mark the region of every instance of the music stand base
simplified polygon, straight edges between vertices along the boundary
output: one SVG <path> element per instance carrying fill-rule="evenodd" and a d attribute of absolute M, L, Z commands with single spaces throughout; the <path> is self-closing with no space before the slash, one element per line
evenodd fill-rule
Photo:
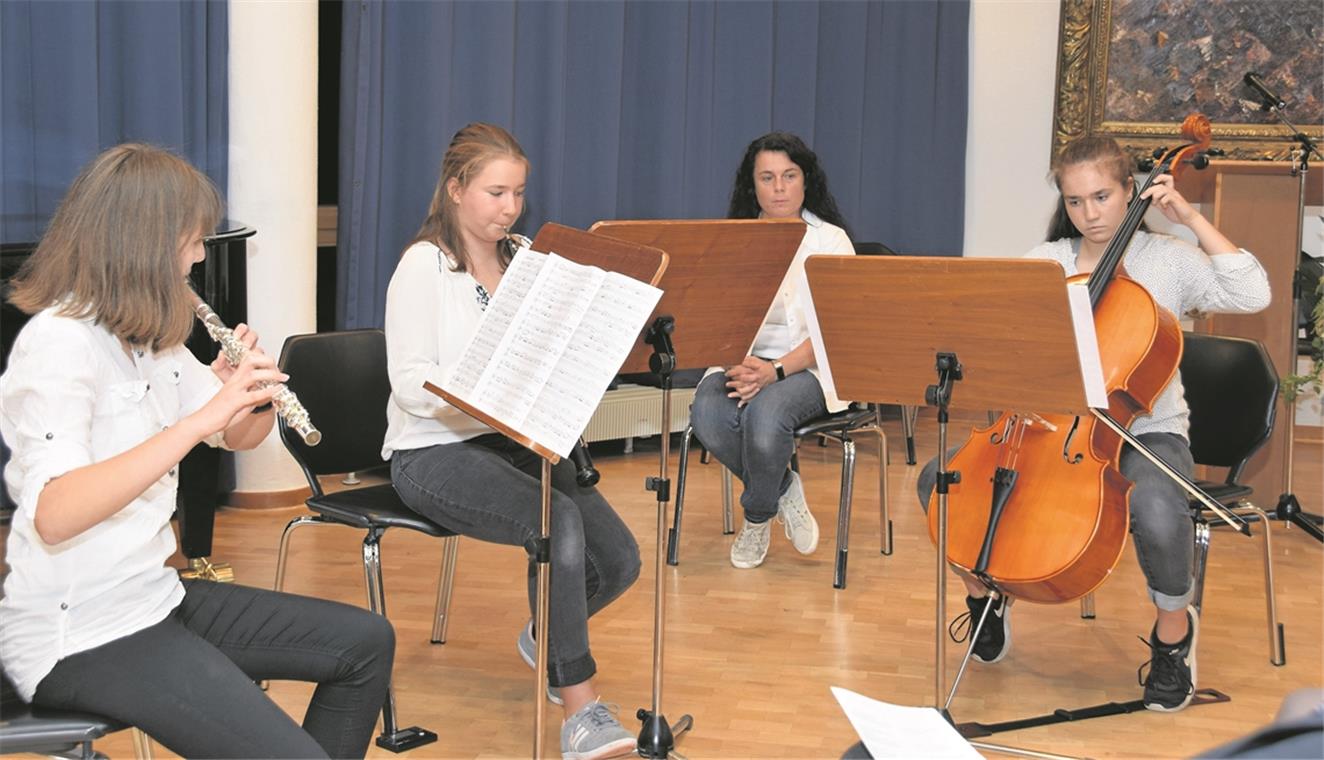
<path fill-rule="evenodd" d="M 1277 519 L 1295 525 L 1317 541 L 1324 543 L 1324 530 L 1320 526 L 1324 519 L 1319 516 L 1303 511 L 1294 493 L 1284 493 L 1279 498 L 1276 508 L 1272 514 Z"/>
<path fill-rule="evenodd" d="M 396 754 L 435 742 L 439 739 L 436 733 L 416 726 L 397 730 L 390 734 L 383 733 L 376 738 L 376 745 Z"/>
<path fill-rule="evenodd" d="M 959 733 L 967 740 L 990 736 L 998 733 L 1042 726 L 1138 712 L 1146 710 L 1143 700 L 1138 699 L 1122 703 L 1110 702 L 1084 708 L 1072 709 L 1061 708 L 1044 715 L 990 724 L 971 722 L 954 724 Z M 1215 689 L 1197 689 L 1190 703 L 1190 707 L 1206 704 L 1230 702 L 1229 696 Z M 944 716 L 951 720 L 944 710 Z"/>
<path fill-rule="evenodd" d="M 687 714 L 679 719 L 674 729 L 668 723 L 664 715 L 656 714 L 649 710 L 640 707 L 636 716 L 643 722 L 642 729 L 637 742 L 637 752 L 640 757 L 649 758 L 667 758 L 675 748 L 675 740 L 693 727 L 693 717 Z"/>

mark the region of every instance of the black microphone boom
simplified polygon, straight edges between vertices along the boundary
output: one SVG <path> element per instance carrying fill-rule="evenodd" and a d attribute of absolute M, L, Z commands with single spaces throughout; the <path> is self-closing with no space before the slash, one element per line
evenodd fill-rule
<path fill-rule="evenodd" d="M 1268 111 L 1272 109 L 1283 110 L 1286 105 L 1285 101 L 1277 96 L 1273 91 L 1269 89 L 1258 73 L 1249 72 L 1244 75 L 1243 80 L 1246 85 L 1257 92 L 1262 101 L 1261 110 Z"/>

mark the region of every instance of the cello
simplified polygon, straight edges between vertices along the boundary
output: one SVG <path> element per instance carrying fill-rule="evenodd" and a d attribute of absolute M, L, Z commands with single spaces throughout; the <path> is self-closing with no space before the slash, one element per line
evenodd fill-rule
<path fill-rule="evenodd" d="M 1067 279 L 1088 284 L 1108 400 L 1107 410 L 1093 410 L 1090 418 L 1008 411 L 987 427 L 976 429 L 951 460 L 951 469 L 961 473 L 962 480 L 948 480 L 948 562 L 968 572 L 992 590 L 1039 603 L 1065 603 L 1090 593 L 1108 577 L 1120 558 L 1129 528 L 1128 503 L 1131 484 L 1117 468 L 1124 443 L 1130 443 L 1199 500 L 1246 533 L 1245 521 L 1230 515 L 1186 478 L 1153 455 L 1126 431 L 1136 417 L 1147 412 L 1175 375 L 1181 358 L 1181 329 L 1177 316 L 1157 305 L 1143 287 L 1121 273 L 1122 259 L 1151 201 L 1139 197 L 1162 173 L 1206 166 L 1211 134 L 1209 120 L 1195 113 L 1181 125 L 1188 144 L 1160 154 L 1093 272 Z M 937 540 L 939 509 L 928 510 L 930 537 Z"/>

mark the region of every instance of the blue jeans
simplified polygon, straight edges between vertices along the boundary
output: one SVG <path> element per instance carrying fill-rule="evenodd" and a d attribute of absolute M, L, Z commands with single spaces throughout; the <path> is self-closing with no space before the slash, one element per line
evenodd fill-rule
<path fill-rule="evenodd" d="M 727 397 L 726 378 L 722 373 L 711 374 L 697 387 L 692 406 L 690 420 L 696 436 L 715 457 L 742 481 L 744 490 L 741 500 L 747 522 L 757 524 L 766 522 L 777 514 L 778 500 L 792 482 L 788 468 L 794 449 L 794 432 L 800 425 L 828 413 L 819 381 L 810 373 L 802 370 L 763 388 L 743 407 L 737 406 L 737 399 Z"/>
<path fill-rule="evenodd" d="M 460 534 L 495 543 L 523 547 L 530 556 L 528 567 L 528 595 L 531 612 L 536 609 L 536 564 L 532 558 L 541 529 L 540 457 L 500 434 L 487 434 L 467 441 L 394 452 L 391 459 L 392 482 L 404 503 L 416 512 Z M 596 664 L 590 652 L 587 619 L 621 595 L 637 578 L 640 570 L 639 546 L 627 526 L 595 488 L 581 488 L 575 480 L 575 468 L 568 459 L 552 467 L 550 620 L 548 644 L 550 684 L 558 687 L 579 684 L 596 674 Z"/>
<path fill-rule="evenodd" d="M 1193 577 L 1194 527 L 1186 492 L 1129 445 L 1125 445 L 1120 458 L 1120 473 L 1135 484 L 1130 497 L 1130 528 L 1139 564 L 1146 578 L 1150 599 L 1160 609 L 1170 611 L 1185 609 L 1193 597 Z M 1192 476 L 1194 465 L 1188 441 L 1181 436 L 1170 433 L 1146 433 L 1137 438 L 1161 459 L 1188 478 Z M 926 510 L 937 479 L 937 457 L 926 463 L 916 483 L 921 505 Z M 949 461 L 958 448 L 949 450 Z"/>
<path fill-rule="evenodd" d="M 106 644 L 65 657 L 38 683 L 33 702 L 38 706 L 97 713 L 137 727 L 175 753 L 187 758 L 362 758 L 366 753 L 389 682 L 394 650 L 394 631 L 386 618 L 345 604 L 226 583 L 184 581 L 185 595 L 179 607 L 159 623 Z M 255 682 L 269 678 L 318 682 L 301 726 L 262 692 Z"/>

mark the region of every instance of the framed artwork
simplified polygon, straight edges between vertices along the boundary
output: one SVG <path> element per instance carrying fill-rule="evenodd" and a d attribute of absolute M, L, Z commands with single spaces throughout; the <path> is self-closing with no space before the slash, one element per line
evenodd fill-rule
<path fill-rule="evenodd" d="M 1286 104 L 1282 115 L 1315 140 L 1324 140 L 1324 7 L 1317 0 L 1063 0 L 1060 26 L 1053 145 L 1054 154 L 1069 140 L 1089 134 L 1115 137 L 1125 150 L 1146 157 L 1156 148 L 1177 146 L 1181 121 L 1194 110 L 1204 113 L 1213 122 L 1213 145 L 1226 151 L 1228 158 L 1247 160 L 1289 160 L 1295 143 L 1288 141 L 1294 132 L 1262 109 L 1260 97 L 1242 82 L 1246 73 L 1255 72 Z"/>

